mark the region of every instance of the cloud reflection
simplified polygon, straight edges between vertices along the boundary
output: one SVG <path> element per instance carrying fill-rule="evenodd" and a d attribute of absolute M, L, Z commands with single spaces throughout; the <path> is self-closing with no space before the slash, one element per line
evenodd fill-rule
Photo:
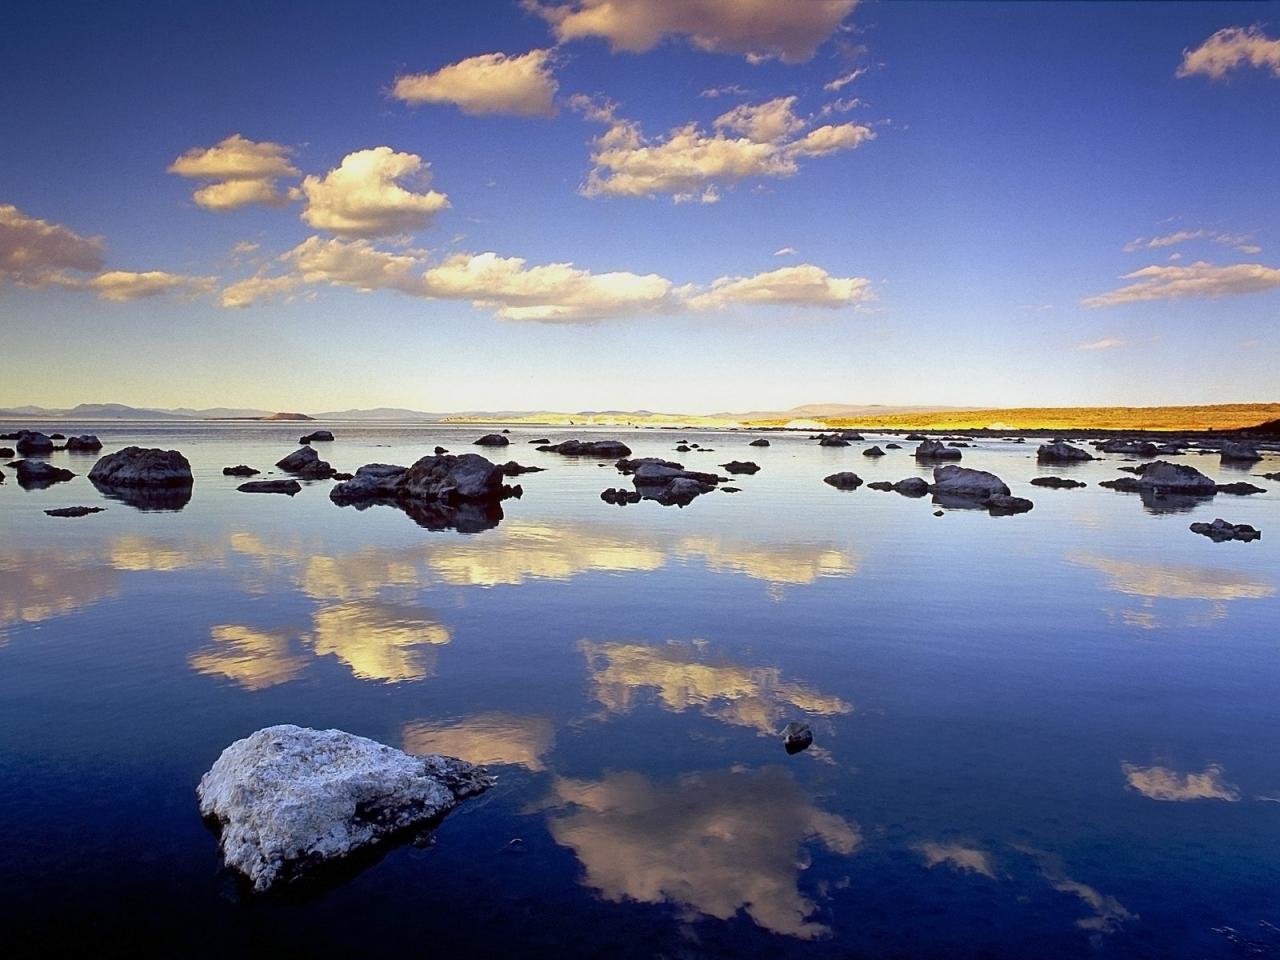
<path fill-rule="evenodd" d="M 921 856 L 926 866 L 930 868 L 945 866 L 961 872 L 972 872 L 994 879 L 996 875 L 990 854 L 978 848 L 958 843 L 923 842 L 914 848 Z"/>
<path fill-rule="evenodd" d="M 1145 767 L 1123 762 L 1122 767 L 1128 787 L 1153 800 L 1175 802 L 1202 800 L 1221 800 L 1231 802 L 1240 800 L 1240 793 L 1235 786 L 1224 781 L 1221 767 L 1210 763 L 1202 773 L 1184 773 L 1162 766 Z"/>
<path fill-rule="evenodd" d="M 290 681 L 299 675 L 310 660 L 296 651 L 296 635 L 287 631 L 264 631 L 241 625 L 225 624 L 211 627 L 211 645 L 190 655 L 187 660 L 192 669 L 201 674 L 226 678 L 251 692 Z"/>
<path fill-rule="evenodd" d="M 90 558 L 53 550 L 14 550 L 0 553 L 0 644 L 5 643 L 7 627 L 22 623 L 37 623 L 69 614 L 119 592 L 119 576 L 115 569 L 92 562 Z"/>
<path fill-rule="evenodd" d="M 484 765 L 519 765 L 535 773 L 545 770 L 544 759 L 556 742 L 554 728 L 548 717 L 524 716 L 499 712 L 477 713 L 454 721 L 408 723 L 403 730 L 403 747 L 406 752 L 417 755 L 437 753 Z"/>
<path fill-rule="evenodd" d="M 862 842 L 857 826 L 838 816 L 818 809 L 784 769 L 768 768 L 756 771 L 735 770 L 693 774 L 664 786 L 637 772 L 608 773 L 599 781 L 557 778 L 549 804 L 549 827 L 556 842 L 573 850 L 585 869 L 584 883 L 609 901 L 671 902 L 692 912 L 724 920 L 743 910 L 758 925 L 779 934 L 812 940 L 831 931 L 811 918 L 816 906 L 797 889 L 798 875 L 809 864 L 805 843 L 815 841 L 838 854 L 851 855 Z"/>
<path fill-rule="evenodd" d="M 419 608 L 400 606 L 374 600 L 355 600 L 320 608 L 313 614 L 314 634 L 312 640 L 315 653 L 320 656 L 332 654 L 347 666 L 357 678 L 387 682 L 398 682 L 423 679 L 434 673 L 435 653 L 432 647 L 448 644 L 451 638 L 450 629 L 425 615 L 429 612 Z"/>

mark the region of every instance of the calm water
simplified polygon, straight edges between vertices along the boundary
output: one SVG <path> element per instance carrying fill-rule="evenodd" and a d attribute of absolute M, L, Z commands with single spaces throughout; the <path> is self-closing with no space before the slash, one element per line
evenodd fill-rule
<path fill-rule="evenodd" d="M 79 477 L 39 492 L 0 483 L 0 918 L 8 947 L 78 945 L 85 955 L 203 955 L 238 950 L 316 955 L 627 957 L 1220 957 L 1280 955 L 1280 674 L 1280 484 L 1253 498 L 1221 496 L 1188 512 L 1153 513 L 1136 497 L 1098 488 L 1120 460 L 1038 471 L 1034 443 L 983 442 L 961 462 L 995 472 L 1037 505 L 1029 515 L 996 518 L 875 491 L 836 492 L 820 480 L 837 469 L 888 481 L 922 473 L 905 449 L 878 460 L 777 434 L 770 449 L 747 448 L 751 434 L 612 430 L 636 451 L 707 469 L 735 457 L 763 465 L 737 495 L 707 494 L 685 509 L 604 505 L 597 494 L 622 480 L 612 467 L 535 452 L 526 440 L 590 432 L 515 428 L 501 457 L 539 466 L 496 528 L 477 534 L 424 530 L 394 508 L 338 509 L 318 481 L 295 497 L 241 495 L 220 468 L 242 462 L 267 470 L 313 425 L 46 425 L 45 430 L 98 433 L 109 451 L 133 442 L 182 449 L 197 475 L 192 501 L 178 512 L 143 511 L 100 497 L 84 477 L 96 456 L 53 454 Z M 198 817 L 193 788 L 224 746 L 262 726 L 284 722 L 345 729 L 414 751 L 440 751 L 493 765 L 500 785 L 447 818 L 432 849 L 399 848 L 343 884 L 301 902 L 246 899 L 220 866 L 215 839 Z M 439 444 L 464 453 L 482 428 L 331 425 L 339 440 L 317 447 L 340 470 L 373 461 L 409 463 Z M 1186 527 L 1218 516 L 1264 529 L 1261 542 L 1214 544 Z M 775 731 L 799 717 L 813 723 L 815 747 L 788 757 Z M 1226 480 L 1280 469 L 1275 456 L 1251 471 L 1223 470 L 1213 456 L 1181 458 Z M 1039 490 L 1026 482 L 1047 471 L 1089 481 L 1085 490 Z M 41 510 L 75 503 L 109 508 L 84 519 L 48 519 Z M 678 440 L 713 446 L 715 453 L 671 453 Z"/>

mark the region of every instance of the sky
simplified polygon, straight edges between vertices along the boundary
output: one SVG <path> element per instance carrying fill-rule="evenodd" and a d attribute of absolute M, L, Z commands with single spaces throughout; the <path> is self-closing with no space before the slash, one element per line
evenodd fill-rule
<path fill-rule="evenodd" d="M 0 406 L 117 402 L 140 406 L 240 406 L 309 411 L 392 405 L 426 411 L 638 409 L 686 412 L 761 410 L 824 402 L 990 406 L 1146 405 L 1277 401 L 1280 387 L 1280 3 L 930 3 L 833 0 L 481 0 L 427 3 L 53 3 L 5 3 L 0 15 Z"/>

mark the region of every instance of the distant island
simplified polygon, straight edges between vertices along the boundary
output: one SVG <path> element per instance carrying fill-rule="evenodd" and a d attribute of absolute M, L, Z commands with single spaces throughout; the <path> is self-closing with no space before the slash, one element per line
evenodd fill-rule
<path fill-rule="evenodd" d="M 26 406 L 0 409 L 0 421 L 54 420 L 204 420 L 400 422 L 436 422 L 460 424 L 513 423 L 550 426 L 687 427 L 769 429 L 809 429 L 846 428 L 949 431 L 1019 431 L 1086 430 L 1180 432 L 1215 430 L 1275 429 L 1275 422 L 1280 420 L 1280 403 L 1223 404 L 1190 406 L 975 408 L 838 404 L 809 404 L 778 411 L 758 410 L 739 412 L 693 413 L 611 410 L 592 410 L 573 412 L 504 410 L 443 413 L 386 407 L 310 413 L 284 412 L 245 408 L 138 408 L 113 402 L 60 409 Z"/>

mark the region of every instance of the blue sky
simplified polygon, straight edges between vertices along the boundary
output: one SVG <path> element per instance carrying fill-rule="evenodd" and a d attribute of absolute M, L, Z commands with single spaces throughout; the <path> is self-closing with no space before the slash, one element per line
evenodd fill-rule
<path fill-rule="evenodd" d="M 0 404 L 106 401 L 165 406 L 243 405 L 304 410 L 390 405 L 432 410 L 638 408 L 700 412 L 825 402 L 1008 405 L 1160 404 L 1276 400 L 1280 323 L 1280 4 L 1036 4 L 599 0 L 476 1 L 452 4 L 8 4 L 0 18 L 0 327 L 6 371 Z M 743 20 L 756 3 L 785 15 Z"/>

